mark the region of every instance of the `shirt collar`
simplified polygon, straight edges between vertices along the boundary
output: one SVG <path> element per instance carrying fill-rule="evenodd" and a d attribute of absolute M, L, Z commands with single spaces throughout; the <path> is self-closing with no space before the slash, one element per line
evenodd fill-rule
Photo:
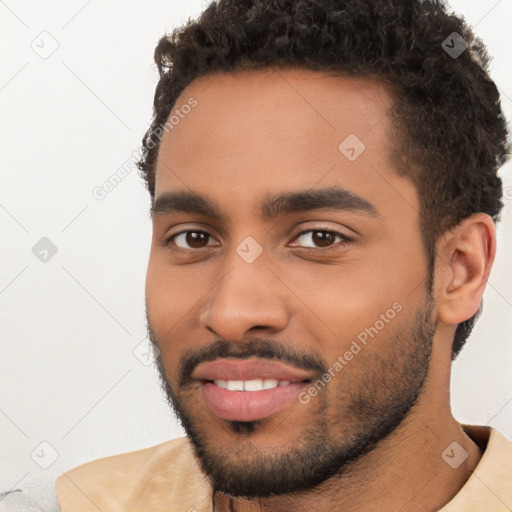
<path fill-rule="evenodd" d="M 510 512 L 512 505 L 512 443 L 497 430 L 487 426 L 477 426 L 462 424 L 463 431 L 483 450 L 483 454 L 474 471 L 461 489 L 439 512 Z"/>

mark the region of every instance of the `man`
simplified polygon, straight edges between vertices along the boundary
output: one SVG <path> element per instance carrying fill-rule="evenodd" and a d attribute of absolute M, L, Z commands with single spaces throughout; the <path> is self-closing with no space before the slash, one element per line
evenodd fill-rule
<path fill-rule="evenodd" d="M 506 511 L 512 508 L 512 444 L 496 429 L 460 424 L 450 413 L 450 364 L 463 347 L 477 317 L 496 251 L 495 223 L 500 215 L 502 187 L 497 171 L 508 157 L 507 131 L 495 85 L 488 76 L 486 49 L 461 19 L 450 15 L 441 3 L 415 0 L 218 0 L 201 15 L 159 42 L 154 55 L 161 77 L 156 90 L 153 122 L 145 137 L 141 170 L 152 198 L 153 238 L 147 276 L 146 307 L 149 337 L 159 351 L 157 362 L 166 394 L 188 436 L 142 450 L 94 461 L 62 474 L 55 484 L 62 511 L 375 511 Z"/>

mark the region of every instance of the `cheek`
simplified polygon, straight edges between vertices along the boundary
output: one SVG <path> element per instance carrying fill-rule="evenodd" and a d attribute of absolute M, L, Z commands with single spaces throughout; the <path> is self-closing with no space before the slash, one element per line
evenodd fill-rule
<path fill-rule="evenodd" d="M 162 313 L 169 309 L 166 303 L 168 300 L 166 291 L 167 287 L 165 282 L 162 277 L 163 268 L 159 265 L 155 258 L 151 255 L 146 276 L 145 291 L 146 307 L 151 323 L 155 327 L 159 327 L 163 318 L 166 318 Z"/>
<path fill-rule="evenodd" d="M 161 272 L 157 271 L 154 266 L 149 266 L 146 281 L 146 308 L 149 324 L 154 338 L 152 341 L 157 345 L 160 350 L 164 365 L 169 375 L 172 375 L 172 369 L 175 364 L 176 354 L 180 349 L 178 340 L 179 336 L 180 318 L 180 314 L 175 305 L 181 303 L 173 297 L 168 284 L 162 277 Z"/>
<path fill-rule="evenodd" d="M 414 266 L 410 268 L 396 258 L 373 258 L 369 255 L 362 259 L 337 265 L 310 267 L 309 271 L 290 272 L 288 276 L 291 288 L 301 300 L 301 308 L 303 315 L 303 321 L 316 325 L 315 338 L 322 339 L 322 346 L 318 349 L 329 350 L 326 341 L 331 339 L 330 348 L 341 355 L 360 334 L 362 339 L 372 337 L 388 337 L 394 332 L 397 320 L 402 317 L 407 303 L 413 302 L 411 291 L 415 288 L 421 292 L 422 288 L 417 286 L 423 277 Z"/>
<path fill-rule="evenodd" d="M 145 291 L 148 320 L 157 342 L 166 369 L 170 377 L 175 377 L 177 367 L 185 350 L 191 347 L 193 337 L 191 333 L 196 327 L 202 299 L 207 289 L 208 281 L 206 277 L 186 266 L 180 267 L 171 267 L 164 257 L 157 255 L 151 255 L 147 270 Z"/>
<path fill-rule="evenodd" d="M 193 303 L 200 295 L 196 293 L 198 281 L 194 281 L 193 276 L 185 275 L 183 271 L 176 267 L 172 267 L 165 258 L 165 253 L 159 254 L 151 253 L 146 274 L 145 293 L 147 310 L 151 316 L 152 323 L 172 325 L 189 309 Z"/>

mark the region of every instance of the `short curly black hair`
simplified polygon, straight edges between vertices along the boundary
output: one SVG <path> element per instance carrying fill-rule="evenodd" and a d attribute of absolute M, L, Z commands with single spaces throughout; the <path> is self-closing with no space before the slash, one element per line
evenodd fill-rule
<path fill-rule="evenodd" d="M 265 68 L 299 68 L 347 76 L 365 77 L 389 85 L 394 97 L 393 106 L 388 114 L 394 127 L 391 143 L 397 173 L 412 180 L 419 194 L 421 234 L 428 260 L 427 290 L 432 291 L 436 254 L 436 246 L 439 236 L 476 212 L 485 212 L 497 223 L 502 207 L 502 182 L 497 172 L 511 154 L 506 123 L 501 107 L 498 89 L 488 74 L 489 57 L 485 45 L 470 29 L 463 18 L 450 13 L 443 1 L 400 0 L 219 0 L 211 3 L 197 20 L 191 20 L 159 40 L 154 56 L 161 77 L 156 88 L 152 122 L 143 139 L 142 154 L 138 166 L 153 201 L 155 193 L 155 170 L 162 130 L 179 95 L 196 78 L 214 73 L 224 73 Z M 452 348 L 452 361 L 457 356 L 467 339 L 482 308 L 475 315 L 457 326 Z"/>

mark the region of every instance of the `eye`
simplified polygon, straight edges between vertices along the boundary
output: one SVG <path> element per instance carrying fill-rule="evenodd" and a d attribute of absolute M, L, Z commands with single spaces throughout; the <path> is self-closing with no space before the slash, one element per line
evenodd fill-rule
<path fill-rule="evenodd" d="M 301 245 L 302 247 L 315 249 L 322 248 L 331 248 L 336 241 L 337 240 L 341 242 L 340 246 L 348 244 L 351 240 L 350 238 L 337 231 L 327 230 L 315 229 L 301 232 L 294 240 L 303 240 L 307 244 L 309 241 L 309 245 Z M 296 247 L 296 244 L 292 245 Z"/>
<path fill-rule="evenodd" d="M 349 243 L 351 239 L 339 232 L 326 229 L 313 229 L 301 232 L 294 240 L 303 240 L 298 245 L 294 242 L 290 245 L 293 247 L 301 247 L 309 249 L 330 249 L 338 241 L 341 245 L 345 245 Z M 220 244 L 208 244 L 209 239 L 213 239 L 212 235 L 205 231 L 197 230 L 188 230 L 173 235 L 165 240 L 165 246 L 173 245 L 179 249 L 188 250 L 196 250 L 205 248 L 209 246 L 217 246 Z"/>
<path fill-rule="evenodd" d="M 204 231 L 195 230 L 189 230 L 178 233 L 170 237 L 165 241 L 166 247 L 172 243 L 180 249 L 199 249 L 204 248 L 209 245 L 204 242 L 207 242 L 209 238 L 212 238 L 210 234 Z"/>

